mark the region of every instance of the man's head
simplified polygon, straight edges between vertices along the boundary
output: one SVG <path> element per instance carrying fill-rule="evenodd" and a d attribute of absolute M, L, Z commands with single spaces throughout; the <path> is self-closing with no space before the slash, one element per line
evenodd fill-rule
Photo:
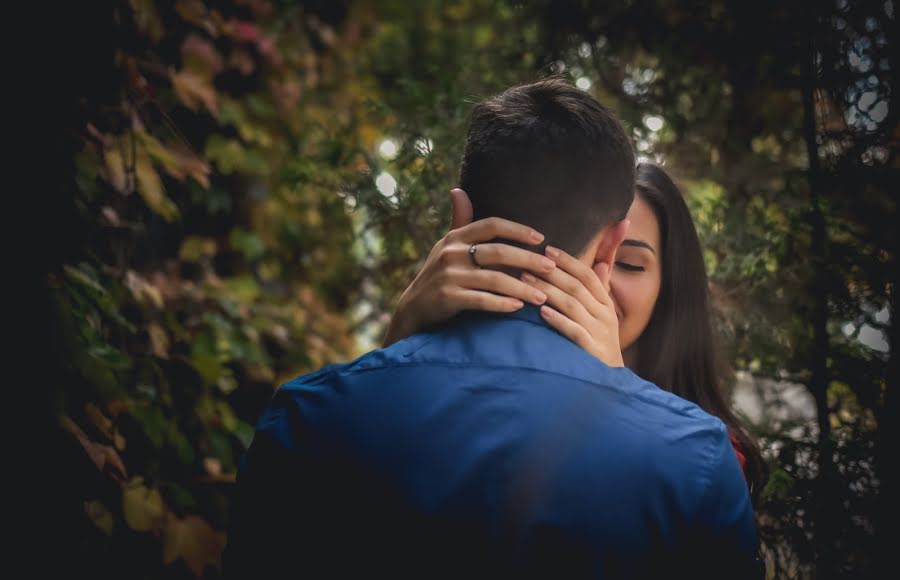
<path fill-rule="evenodd" d="M 624 218 L 633 199 L 635 184 L 635 161 L 630 142 L 620 122 L 594 98 L 559 78 L 552 78 L 511 88 L 478 104 L 472 113 L 460 174 L 460 186 L 470 196 L 475 219 L 496 216 L 526 224 L 545 234 L 547 242 L 577 256 L 582 256 L 605 227 Z"/>

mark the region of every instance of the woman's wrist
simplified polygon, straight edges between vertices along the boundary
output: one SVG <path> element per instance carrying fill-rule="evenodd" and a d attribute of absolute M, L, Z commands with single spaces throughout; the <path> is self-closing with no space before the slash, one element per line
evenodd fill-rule
<path fill-rule="evenodd" d="M 404 299 L 406 297 L 402 295 L 389 324 L 387 332 L 384 338 L 382 346 L 386 347 L 415 333 L 415 329 L 408 316 L 406 316 L 407 310 Z"/>

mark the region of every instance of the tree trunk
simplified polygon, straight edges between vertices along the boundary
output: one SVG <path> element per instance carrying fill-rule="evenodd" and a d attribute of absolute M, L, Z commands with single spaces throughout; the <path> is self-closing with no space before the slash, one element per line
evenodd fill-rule
<path fill-rule="evenodd" d="M 821 203 L 822 187 L 822 172 L 818 150 L 814 93 L 817 79 L 815 39 L 818 23 L 818 18 L 811 18 L 808 39 L 809 50 L 803 61 L 803 76 L 804 134 L 808 158 L 808 178 L 811 206 L 809 216 L 811 231 L 811 252 L 813 271 L 810 282 L 810 297 L 812 301 L 812 319 L 814 342 L 810 363 L 811 377 L 809 388 L 816 402 L 818 429 L 818 472 L 813 516 L 816 554 L 816 578 L 821 579 L 832 577 L 836 572 L 835 544 L 836 530 L 834 512 L 841 509 L 835 487 L 834 445 L 832 439 L 827 394 L 829 375 L 827 364 L 829 353 L 829 341 L 827 331 L 828 312 L 827 239 L 826 225 Z"/>

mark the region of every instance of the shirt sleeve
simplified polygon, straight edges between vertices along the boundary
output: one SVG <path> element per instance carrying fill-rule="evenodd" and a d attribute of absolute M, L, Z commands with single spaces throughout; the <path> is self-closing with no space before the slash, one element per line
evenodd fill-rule
<path fill-rule="evenodd" d="M 284 407 L 270 406 L 261 417 L 252 443 L 241 464 L 229 519 L 227 544 L 223 556 L 223 577 L 230 580 L 260 577 L 286 577 L 285 548 L 279 531 L 281 518 L 294 518 L 293 507 L 289 504 L 293 477 L 288 443 L 282 435 L 287 427 L 288 420 Z"/>
<path fill-rule="evenodd" d="M 695 554 L 695 560 L 701 568 L 699 577 L 744 578 L 765 578 L 765 569 L 759 554 L 758 533 L 751 501 L 741 465 L 729 438 L 721 437 L 714 446 L 708 484 L 701 498 L 691 542 L 686 552 Z"/>

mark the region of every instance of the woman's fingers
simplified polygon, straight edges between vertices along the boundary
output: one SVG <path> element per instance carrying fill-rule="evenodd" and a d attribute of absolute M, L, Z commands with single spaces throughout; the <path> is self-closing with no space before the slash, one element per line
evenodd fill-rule
<path fill-rule="evenodd" d="M 609 307 L 604 303 L 598 300 L 585 286 L 581 281 L 557 267 L 552 271 L 542 275 L 543 281 L 554 289 L 547 294 L 551 297 L 551 302 L 562 304 L 569 300 L 578 302 L 590 316 L 597 317 L 601 315 L 604 309 Z M 542 285 L 541 290 L 548 292 Z M 591 272 L 591 276 L 597 277 Z M 571 313 L 566 313 L 571 317 Z"/>
<path fill-rule="evenodd" d="M 474 243 L 486 242 L 498 238 L 515 241 L 530 245 L 538 245 L 544 240 L 544 236 L 530 227 L 504 219 L 490 216 L 454 230 L 448 234 L 448 238 L 468 245 Z"/>
<path fill-rule="evenodd" d="M 476 247 L 476 260 L 481 267 L 507 267 L 534 272 L 543 275 L 555 269 L 556 265 L 552 260 L 540 254 L 524 249 L 501 243 L 478 243 Z M 469 246 L 464 247 L 457 247 L 454 251 L 465 255 L 465 262 L 469 260 Z"/>
<path fill-rule="evenodd" d="M 565 275 L 557 276 L 557 280 L 551 282 L 558 284 L 561 288 L 574 296 L 580 295 L 581 288 L 586 289 L 596 301 L 607 306 L 612 306 L 608 291 L 608 281 L 602 282 L 594 270 L 571 255 L 557 248 L 548 246 L 545 251 L 547 255 L 557 264 L 557 272 L 561 272 Z"/>
<path fill-rule="evenodd" d="M 452 230 L 463 227 L 471 223 L 473 218 L 473 210 L 471 202 L 466 192 L 458 188 L 450 190 L 452 214 L 451 222 L 449 230 Z"/>
<path fill-rule="evenodd" d="M 522 273 L 522 280 L 537 289 L 543 292 L 547 297 L 547 304 L 563 314 L 578 324 L 586 327 L 591 325 L 591 320 L 597 315 L 592 314 L 591 310 L 577 298 L 569 294 L 554 284 L 535 277 L 528 273 Z M 594 303 L 593 308 L 599 310 Z M 593 300 L 589 296 L 588 300 Z"/>
<path fill-rule="evenodd" d="M 517 278 L 502 272 L 484 269 L 465 269 L 456 271 L 449 275 L 447 287 L 485 291 L 500 295 L 518 299 L 531 304 L 540 305 L 547 301 L 547 295 L 540 289 L 526 283 Z"/>
<path fill-rule="evenodd" d="M 605 262 L 600 262 L 595 265 L 593 269 L 597 276 L 607 296 L 608 296 L 608 291 L 610 287 L 610 265 Z"/>
<path fill-rule="evenodd" d="M 474 290 L 461 288 L 457 288 L 448 292 L 448 297 L 455 304 L 459 306 L 458 311 L 465 310 L 475 310 L 506 313 L 513 312 L 522 308 L 525 304 L 520 300 L 506 296 L 501 296 L 486 291 Z"/>
<path fill-rule="evenodd" d="M 540 308 L 541 317 L 551 326 L 564 336 L 595 357 L 612 367 L 620 367 L 624 366 L 617 337 L 613 335 L 606 338 L 593 335 L 586 327 L 553 308 L 545 305 Z"/>
<path fill-rule="evenodd" d="M 548 324 L 570 340 L 586 351 L 591 352 L 592 338 L 586 329 L 560 312 L 545 305 L 540 308 L 540 313 L 542 317 Z"/>

